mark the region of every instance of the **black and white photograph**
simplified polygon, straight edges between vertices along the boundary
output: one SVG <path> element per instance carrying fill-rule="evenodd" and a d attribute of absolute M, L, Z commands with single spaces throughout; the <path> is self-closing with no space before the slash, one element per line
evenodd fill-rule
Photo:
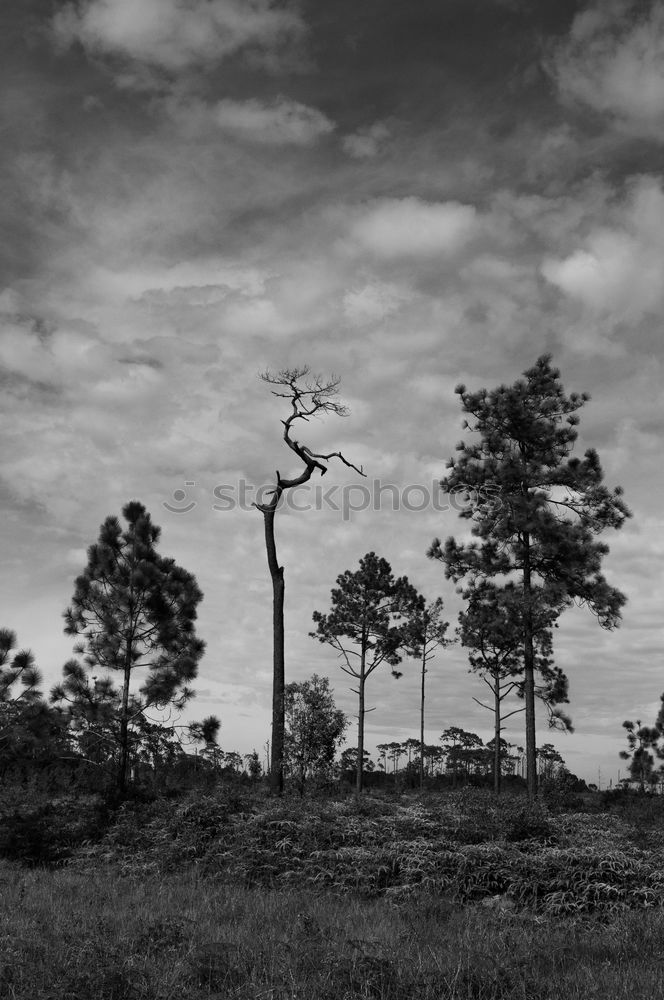
<path fill-rule="evenodd" d="M 0 12 L 0 367 L 2 419 L 0 478 L 0 996 L 13 1000 L 472 1000 L 651 1000 L 664 993 L 664 472 L 664 5 L 655 0 L 2 0 Z"/>

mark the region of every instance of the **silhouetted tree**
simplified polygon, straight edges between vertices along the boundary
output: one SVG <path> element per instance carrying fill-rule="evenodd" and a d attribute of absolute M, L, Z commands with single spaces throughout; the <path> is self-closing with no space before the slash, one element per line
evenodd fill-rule
<path fill-rule="evenodd" d="M 312 615 L 318 629 L 311 636 L 335 648 L 339 654 L 341 670 L 358 680 L 358 687 L 351 689 L 359 696 L 358 723 L 357 794 L 362 792 L 362 765 L 364 746 L 364 721 L 367 710 L 365 706 L 365 685 L 369 676 L 383 663 L 390 665 L 394 678 L 401 675 L 395 668 L 401 661 L 403 653 L 412 650 L 412 638 L 407 622 L 424 602 L 405 576 L 395 579 L 388 561 L 369 551 L 360 561 L 360 570 L 353 572 L 347 570 L 337 577 L 337 587 L 331 591 L 331 610 L 327 616 L 317 611 Z"/>
<path fill-rule="evenodd" d="M 358 753 L 356 747 L 348 747 L 340 754 L 339 766 L 341 771 L 350 771 L 357 772 L 358 764 Z M 375 767 L 367 750 L 363 750 L 362 758 L 363 762 L 363 771 L 372 771 Z"/>
<path fill-rule="evenodd" d="M 468 773 L 470 760 L 477 751 L 483 748 L 482 740 L 477 734 L 469 732 L 458 726 L 451 726 L 441 734 L 440 741 L 444 744 L 447 768 L 451 771 L 454 785 L 456 785 L 457 777 L 460 771 L 466 777 Z"/>
<path fill-rule="evenodd" d="M 432 776 L 434 775 L 437 766 L 444 760 L 445 754 L 445 749 L 437 745 L 431 745 L 425 744 L 424 750 L 425 772 Z"/>
<path fill-rule="evenodd" d="M 504 720 L 524 710 L 523 706 L 504 713 L 501 703 L 512 693 L 523 696 L 524 681 L 523 632 L 524 595 L 522 587 L 512 583 L 500 588 L 489 580 L 477 579 L 465 591 L 466 609 L 459 614 L 459 639 L 468 650 L 471 670 L 478 673 L 493 695 L 492 704 L 488 705 L 476 698 L 476 703 L 494 714 L 493 765 L 495 794 L 499 794 L 501 783 L 500 737 Z M 567 700 L 567 677 L 552 662 L 552 630 L 561 607 L 543 602 L 545 591 L 540 587 L 532 593 L 539 595 L 540 603 L 532 607 L 534 668 L 541 681 L 536 687 L 536 693 L 546 703 L 552 722 L 571 728 L 571 724 L 557 703 Z"/>
<path fill-rule="evenodd" d="M 284 648 L 284 606 L 285 590 L 284 567 L 279 565 L 276 548 L 274 525 L 275 514 L 284 493 L 308 482 L 316 470 L 323 476 L 327 471 L 326 461 L 336 458 L 363 476 L 363 470 L 348 462 L 340 452 L 316 453 L 290 436 L 297 421 L 308 422 L 311 417 L 327 413 L 346 416 L 348 409 L 336 400 L 340 380 L 334 377 L 327 382 L 320 376 L 311 375 L 309 368 L 305 367 L 284 369 L 275 374 L 267 371 L 260 376 L 263 381 L 278 388 L 272 390 L 272 394 L 289 402 L 291 412 L 282 423 L 284 427 L 283 439 L 288 447 L 301 461 L 304 467 L 300 474 L 287 479 L 276 470 L 276 483 L 268 502 L 254 504 L 263 515 L 268 566 L 273 588 L 273 688 L 270 784 L 273 793 L 279 795 L 283 792 L 285 659 Z"/>
<path fill-rule="evenodd" d="M 15 631 L 0 627 L 0 766 L 4 769 L 16 767 L 31 769 L 36 764 L 52 763 L 73 756 L 67 735 L 66 724 L 61 712 L 45 703 L 40 687 L 42 679 L 31 651 L 26 649 L 16 650 L 17 640 Z"/>
<path fill-rule="evenodd" d="M 220 721 L 216 716 L 211 715 L 198 722 L 191 723 L 188 727 L 188 734 L 190 739 L 198 743 L 203 743 L 205 747 L 212 747 L 217 745 L 219 731 L 221 727 Z"/>
<path fill-rule="evenodd" d="M 100 731 L 115 742 L 118 750 L 117 787 L 122 795 L 127 785 L 133 737 L 149 709 L 182 708 L 193 694 L 189 683 L 195 679 L 204 644 L 195 634 L 197 606 L 203 597 L 194 576 L 155 550 L 161 533 L 142 504 L 132 500 L 121 511 L 128 525 L 123 531 L 118 517 L 108 517 L 101 527 L 98 541 L 88 549 L 88 564 L 77 580 L 71 606 L 65 612 L 65 634 L 82 637 L 74 650 L 84 660 L 71 659 L 63 668 L 64 679 L 50 695 L 55 703 L 68 703 L 71 714 L 84 729 L 95 722 Z M 143 678 L 139 688 L 132 690 L 132 681 L 138 673 Z M 122 686 L 117 689 L 111 675 L 119 672 Z M 109 672 L 100 679 L 95 675 L 100 670 Z"/>
<path fill-rule="evenodd" d="M 0 628 L 0 705 L 5 706 L 12 706 L 16 707 L 40 700 L 42 696 L 39 687 L 42 679 L 39 671 L 35 665 L 34 657 L 31 651 L 26 649 L 18 650 L 11 657 L 12 651 L 16 650 L 17 641 L 16 632 L 6 628 Z"/>
<path fill-rule="evenodd" d="M 250 779 L 254 782 L 258 781 L 262 774 L 262 765 L 257 751 L 255 749 L 249 754 L 245 754 L 245 760 L 247 765 L 247 769 Z"/>
<path fill-rule="evenodd" d="M 397 772 L 399 760 L 404 754 L 404 749 L 401 743 L 394 741 L 388 744 L 388 755 L 393 764 L 393 774 Z"/>
<path fill-rule="evenodd" d="M 564 764 L 563 758 L 557 749 L 552 744 L 548 743 L 537 748 L 537 758 L 539 766 L 539 776 L 543 779 L 550 780 L 554 777 L 558 770 L 562 768 Z"/>
<path fill-rule="evenodd" d="M 411 642 L 420 657 L 421 669 L 419 765 L 420 789 L 424 783 L 425 678 L 428 671 L 428 664 L 433 658 L 439 648 L 445 648 L 454 643 L 454 639 L 447 638 L 449 623 L 442 618 L 444 607 L 443 599 L 439 597 L 434 600 L 416 609 L 415 613 L 409 624 L 412 631 L 411 636 Z"/>
<path fill-rule="evenodd" d="M 486 745 L 486 749 L 490 752 L 492 760 L 492 766 L 494 777 L 494 790 L 495 788 L 495 779 L 496 757 L 498 760 L 498 765 L 499 776 L 505 773 L 513 773 L 515 758 L 510 756 L 510 750 L 513 747 L 503 738 L 499 738 L 497 742 L 494 736 Z"/>
<path fill-rule="evenodd" d="M 458 582 L 465 578 L 517 576 L 524 592 L 523 628 L 527 779 L 529 796 L 534 797 L 537 787 L 535 727 L 535 663 L 533 620 L 535 587 L 542 586 L 562 605 L 574 600 L 589 606 L 605 629 L 618 626 L 625 597 L 601 575 L 601 562 L 608 549 L 596 536 L 607 527 L 620 528 L 629 514 L 619 486 L 612 491 L 602 484 L 603 474 L 596 450 L 588 448 L 583 459 L 570 456 L 577 437 L 578 410 L 590 397 L 573 393 L 567 397 L 549 355 L 544 355 L 515 384 L 471 393 L 462 385 L 457 387 L 463 410 L 474 422 L 465 421 L 463 426 L 479 435 L 479 443 L 457 445 L 458 456 L 448 462 L 449 471 L 440 486 L 448 493 L 460 493 L 467 502 L 460 516 L 472 520 L 472 532 L 480 541 L 460 544 L 451 537 L 443 544 L 436 538 L 427 554 L 443 562 L 447 576 Z"/>
<path fill-rule="evenodd" d="M 630 781 L 638 782 L 640 791 L 644 792 L 646 784 L 651 783 L 655 775 L 654 767 L 655 757 L 653 751 L 657 752 L 661 729 L 659 725 L 653 727 L 643 726 L 640 719 L 635 721 L 625 720 L 622 725 L 626 731 L 629 750 L 620 752 L 620 758 L 629 762 Z"/>
<path fill-rule="evenodd" d="M 223 756 L 224 757 L 223 764 L 224 768 L 229 770 L 236 774 L 241 772 L 243 764 L 243 757 L 238 751 L 226 751 Z"/>
<path fill-rule="evenodd" d="M 403 753 L 407 754 L 409 770 L 412 766 L 414 755 L 417 755 L 418 763 L 418 769 L 419 767 L 419 757 L 423 745 L 421 739 L 420 740 L 409 738 L 401 743 Z"/>

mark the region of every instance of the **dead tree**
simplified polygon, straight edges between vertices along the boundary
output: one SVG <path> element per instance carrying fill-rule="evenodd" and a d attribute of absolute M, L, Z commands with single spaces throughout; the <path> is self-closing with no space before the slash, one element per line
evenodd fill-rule
<path fill-rule="evenodd" d="M 291 412 L 283 422 L 283 440 L 302 462 L 304 467 L 299 475 L 284 479 L 276 469 L 276 485 L 269 493 L 269 502 L 254 504 L 264 517 L 265 538 L 268 566 L 273 586 L 273 687 L 270 786 L 272 793 L 280 795 L 283 789 L 284 721 L 285 660 L 284 647 L 284 602 L 285 592 L 284 567 L 278 564 L 274 528 L 275 515 L 284 492 L 302 485 L 310 480 L 316 470 L 323 476 L 327 471 L 326 462 L 335 458 L 364 477 L 363 469 L 346 460 L 340 452 L 325 454 L 316 453 L 290 436 L 294 425 L 299 419 L 306 422 L 313 416 L 325 413 L 347 416 L 349 411 L 345 406 L 336 400 L 340 379 L 334 376 L 327 382 L 319 375 L 311 375 L 309 368 L 305 366 L 299 368 L 283 369 L 276 373 L 264 372 L 259 376 L 263 381 L 278 388 L 272 389 L 272 394 L 290 401 Z"/>

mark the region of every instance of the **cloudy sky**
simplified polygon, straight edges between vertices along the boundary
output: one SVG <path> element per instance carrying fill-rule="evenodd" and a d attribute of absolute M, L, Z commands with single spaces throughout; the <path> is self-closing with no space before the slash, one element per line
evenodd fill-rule
<path fill-rule="evenodd" d="M 223 749 L 260 752 L 269 734 L 271 683 L 271 594 L 259 512 L 217 500 L 242 481 L 254 489 L 298 468 L 280 438 L 284 406 L 258 378 L 258 371 L 303 365 L 338 377 L 350 414 L 307 426 L 305 443 L 363 464 L 368 480 L 334 462 L 324 482 L 338 491 L 326 506 L 278 513 L 279 558 L 286 567 L 288 680 L 327 674 L 341 706 L 352 715 L 355 702 L 333 653 L 308 638 L 313 609 L 326 610 L 336 576 L 374 549 L 430 598 L 442 595 L 452 620 L 460 607 L 452 585 L 424 554 L 432 539 L 464 530 L 455 512 L 422 508 L 462 432 L 456 383 L 475 388 L 513 381 L 544 352 L 551 352 L 566 388 L 592 394 L 581 414 L 579 448 L 597 447 L 610 485 L 622 484 L 634 517 L 621 532 L 610 534 L 606 573 L 629 596 L 621 629 L 606 634 L 587 611 L 567 611 L 557 634 L 557 661 L 569 673 L 575 735 L 558 736 L 540 728 L 539 743 L 554 739 L 572 771 L 604 784 L 618 775 L 624 718 L 653 722 L 664 685 L 662 607 L 664 602 L 660 443 L 664 430 L 662 313 L 664 306 L 664 7 L 643 2 L 556 0 L 138 0 L 3 0 L 0 62 L 3 154 L 0 170 L 0 376 L 2 380 L 2 619 L 36 655 L 49 687 L 72 651 L 60 618 L 102 520 L 136 497 L 163 528 L 161 550 L 195 573 L 205 594 L 198 631 L 208 644 L 189 717 L 219 714 Z M 483 685 L 468 674 L 464 651 L 455 647 L 434 660 L 428 678 L 428 741 L 453 724 L 490 736 L 490 716 L 471 701 Z M 375 673 L 368 684 L 368 745 L 418 734 L 418 666 L 406 663 L 401 681 Z M 408 509 L 333 510 L 362 504 L 360 482 L 407 487 Z M 513 743 L 523 742 L 519 715 L 505 734 Z"/>

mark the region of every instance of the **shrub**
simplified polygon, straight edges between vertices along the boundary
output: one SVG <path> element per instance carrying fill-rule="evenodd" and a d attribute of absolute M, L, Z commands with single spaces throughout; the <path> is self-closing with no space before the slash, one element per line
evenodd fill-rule
<path fill-rule="evenodd" d="M 516 842 L 534 839 L 541 842 L 550 843 L 556 842 L 557 838 L 552 825 L 550 815 L 546 806 L 538 802 L 520 802 L 515 806 L 504 811 L 502 818 L 505 839 L 510 842 Z"/>
<path fill-rule="evenodd" d="M 81 845 L 101 838 L 106 830 L 109 814 L 100 796 L 78 796 L 47 800 L 32 800 L 22 807 L 14 806 L 8 810 L 4 807 L 0 815 L 0 856 L 29 866 L 59 864 L 70 858 Z"/>

